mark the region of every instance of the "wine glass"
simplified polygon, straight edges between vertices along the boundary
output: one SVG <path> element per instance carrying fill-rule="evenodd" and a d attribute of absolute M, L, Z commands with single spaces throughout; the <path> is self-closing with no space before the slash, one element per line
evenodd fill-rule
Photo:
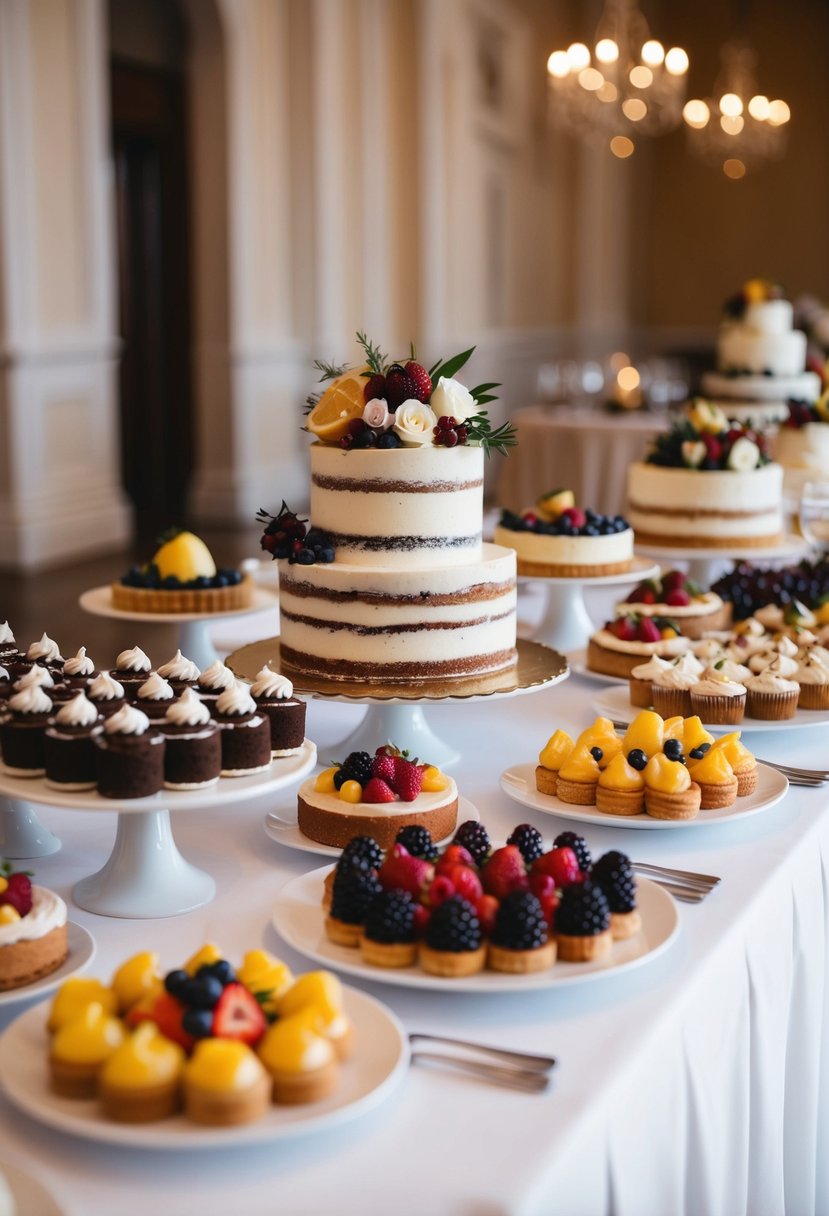
<path fill-rule="evenodd" d="M 815 482 L 809 481 L 804 484 L 800 498 L 799 515 L 801 531 L 805 539 L 811 544 L 821 549 L 829 549 L 829 482 Z"/>

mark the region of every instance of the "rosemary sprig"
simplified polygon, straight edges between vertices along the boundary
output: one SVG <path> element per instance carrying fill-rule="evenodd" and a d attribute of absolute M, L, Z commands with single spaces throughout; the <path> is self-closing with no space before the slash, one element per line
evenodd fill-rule
<path fill-rule="evenodd" d="M 364 352 L 369 369 L 369 374 L 383 375 L 388 361 L 387 356 L 371 341 L 363 331 L 358 331 L 356 335 L 357 340 Z"/>
<path fill-rule="evenodd" d="M 465 420 L 464 424 L 467 429 L 468 439 L 479 443 L 488 457 L 494 451 L 503 455 L 507 455 L 507 449 L 517 444 L 517 433 L 514 427 L 508 422 L 493 430 L 489 418 L 484 414 L 476 414 Z"/>
<path fill-rule="evenodd" d="M 338 365 L 330 363 L 323 360 L 315 360 L 313 366 L 321 373 L 320 378 L 320 382 L 324 382 L 338 377 L 344 375 L 348 368 L 348 364 Z"/>

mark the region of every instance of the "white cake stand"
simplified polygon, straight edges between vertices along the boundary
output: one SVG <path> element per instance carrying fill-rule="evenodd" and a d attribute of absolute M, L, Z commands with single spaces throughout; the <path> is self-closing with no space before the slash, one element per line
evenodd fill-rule
<path fill-rule="evenodd" d="M 17 798 L 8 798 L 0 795 L 0 855 L 8 859 L 29 859 L 51 855 L 61 849 L 61 841 L 40 820 L 28 802 Z M 29 782 L 25 782 L 27 793 L 31 789 Z"/>
<path fill-rule="evenodd" d="M 211 665 L 218 657 L 211 640 L 209 630 L 211 626 L 222 620 L 254 614 L 274 607 L 279 599 L 273 591 L 254 586 L 251 606 L 231 611 L 216 613 L 148 613 L 120 610 L 113 606 L 110 584 L 88 590 L 79 597 L 79 603 L 83 610 L 91 614 L 118 620 L 140 622 L 148 624 L 175 624 L 179 626 L 179 636 L 178 645 L 182 653 L 202 669 Z"/>
<path fill-rule="evenodd" d="M 644 557 L 658 558 L 671 563 L 682 562 L 687 564 L 689 577 L 707 589 L 717 577 L 717 567 L 721 562 L 742 560 L 763 561 L 772 564 L 779 563 L 802 556 L 811 547 L 802 537 L 788 533 L 779 545 L 771 547 L 754 547 L 712 548 L 702 546 L 698 548 L 641 545 L 636 543 L 636 552 Z"/>
<path fill-rule="evenodd" d="M 512 669 L 484 676 L 381 685 L 348 681 L 315 679 L 287 671 L 297 693 L 320 699 L 366 705 L 369 709 L 357 729 L 341 742 L 332 746 L 330 754 L 343 757 L 352 751 L 373 751 L 387 740 L 444 769 L 458 762 L 461 753 L 429 727 L 423 708 L 429 705 L 515 696 L 549 687 L 567 678 L 570 669 L 562 655 L 537 642 L 518 639 L 518 662 Z M 226 662 L 238 676 L 251 680 L 264 665 L 277 672 L 281 670 L 280 639 L 273 638 L 250 644 L 229 655 Z"/>
<path fill-rule="evenodd" d="M 567 653 L 583 649 L 596 628 L 587 611 L 583 594 L 584 588 L 632 584 L 659 574 L 659 566 L 651 560 L 634 558 L 631 570 L 618 574 L 581 578 L 518 576 L 521 584 L 535 584 L 546 588 L 547 598 L 543 614 L 534 634 L 534 639 L 559 651 Z"/>
<path fill-rule="evenodd" d="M 140 919 L 168 917 L 181 914 L 208 903 L 215 894 L 215 879 L 188 863 L 178 850 L 172 834 L 170 811 L 204 812 L 274 792 L 304 777 L 316 764 L 316 746 L 306 739 L 299 754 L 274 760 L 267 772 L 242 778 L 224 778 L 208 790 L 164 791 L 147 798 L 118 801 L 102 797 L 96 791 L 64 792 L 47 787 L 43 780 L 14 778 L 0 772 L 0 793 L 12 799 L 25 795 L 36 804 L 77 811 L 118 813 L 118 824 L 112 853 L 102 869 L 77 883 L 72 892 L 76 905 L 98 915 Z"/>

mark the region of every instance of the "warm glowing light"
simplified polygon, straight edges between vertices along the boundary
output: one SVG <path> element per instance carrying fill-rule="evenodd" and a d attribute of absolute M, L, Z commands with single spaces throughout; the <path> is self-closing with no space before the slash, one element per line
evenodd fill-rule
<path fill-rule="evenodd" d="M 579 84 L 586 90 L 592 92 L 598 91 L 604 83 L 604 78 L 601 72 L 591 66 L 583 69 L 578 75 Z"/>
<path fill-rule="evenodd" d="M 649 88 L 653 81 L 653 73 L 649 67 L 638 65 L 631 70 L 629 76 L 630 81 L 633 86 L 640 89 Z"/>
<path fill-rule="evenodd" d="M 623 112 L 630 121 L 637 122 L 644 118 L 647 113 L 647 106 L 645 102 L 638 98 L 629 98 L 624 101 L 622 105 Z"/>
<path fill-rule="evenodd" d="M 607 38 L 603 38 L 598 41 L 595 48 L 595 56 L 598 62 L 606 64 L 612 63 L 617 61 L 619 56 L 619 47 L 613 39 Z"/>
<path fill-rule="evenodd" d="M 651 67 L 659 66 L 665 58 L 665 52 L 661 43 L 657 40 L 651 39 L 644 43 L 641 50 L 641 56 L 643 63 Z"/>
<path fill-rule="evenodd" d="M 590 65 L 590 51 L 586 45 L 578 42 L 573 42 L 567 49 L 566 56 L 571 69 L 575 72 L 578 72 Z"/>
<path fill-rule="evenodd" d="M 720 125 L 723 131 L 729 135 L 739 135 L 743 129 L 745 124 L 742 116 L 734 117 L 723 115 L 720 119 Z"/>
<path fill-rule="evenodd" d="M 597 92 L 596 96 L 603 102 L 615 102 L 618 97 L 618 90 L 614 84 L 609 81 L 605 81 Z"/>
<path fill-rule="evenodd" d="M 558 50 L 553 52 L 549 57 L 547 63 L 547 69 L 549 74 L 556 78 L 561 79 L 565 78 L 569 73 L 570 69 L 570 65 L 566 51 Z"/>
<path fill-rule="evenodd" d="M 748 107 L 748 111 L 752 118 L 758 121 L 765 121 L 769 119 L 770 106 L 769 99 L 763 95 L 756 95 L 749 100 Z"/>
<path fill-rule="evenodd" d="M 683 75 L 688 71 L 689 65 L 689 59 L 687 54 L 683 48 L 678 47 L 674 47 L 669 50 L 665 56 L 665 67 L 669 74 L 677 76 Z"/>
<path fill-rule="evenodd" d="M 608 361 L 613 372 L 617 373 L 623 368 L 630 364 L 629 356 L 625 353 L 621 352 L 615 352 L 610 356 Z"/>
<path fill-rule="evenodd" d="M 611 152 L 617 157 L 621 159 L 625 159 L 631 156 L 634 151 L 634 144 L 632 140 L 627 137 L 617 135 L 612 138 L 609 145 Z"/>
<path fill-rule="evenodd" d="M 710 117 L 710 113 L 708 105 L 702 100 L 698 99 L 692 99 L 687 102 L 683 109 L 683 116 L 688 125 L 697 129 L 701 129 L 705 127 L 708 122 Z"/>
<path fill-rule="evenodd" d="M 783 125 L 790 120 L 791 114 L 790 109 L 786 102 L 778 99 L 770 102 L 768 121 L 775 126 Z"/>
<path fill-rule="evenodd" d="M 743 111 L 743 103 L 741 98 L 735 93 L 726 93 L 720 98 L 719 107 L 721 114 L 728 117 L 737 117 L 741 115 Z"/>
<path fill-rule="evenodd" d="M 632 366 L 625 366 L 618 371 L 617 378 L 618 387 L 627 393 L 639 387 L 640 381 L 640 374 L 637 369 Z"/>
<path fill-rule="evenodd" d="M 746 168 L 744 164 L 741 160 L 734 158 L 730 158 L 723 162 L 723 170 L 726 176 L 733 180 L 738 180 L 745 176 Z"/>

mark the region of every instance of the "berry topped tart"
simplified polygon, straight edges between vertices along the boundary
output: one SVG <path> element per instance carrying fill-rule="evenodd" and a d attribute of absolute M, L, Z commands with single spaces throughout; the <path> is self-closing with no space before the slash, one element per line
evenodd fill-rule
<path fill-rule="evenodd" d="M 509 423 L 493 429 L 485 411 L 496 385 L 489 382 L 468 390 L 456 377 L 473 353 L 471 349 L 427 369 L 415 357 L 391 361 L 361 332 L 362 363 L 352 369 L 317 363 L 326 390 L 310 398 L 305 430 L 312 434 L 310 520 L 302 519 L 284 503 L 276 514 L 261 510 L 262 547 L 279 561 L 281 665 L 297 683 L 298 676 L 383 683 L 478 675 L 509 668 L 516 662 L 515 555 L 511 550 L 482 542 L 484 455 L 506 451 L 516 440 Z"/>
<path fill-rule="evenodd" d="M 30 872 L 15 870 L 9 862 L 4 862 L 0 870 L 0 991 L 19 988 L 35 982 L 61 967 L 68 955 L 66 904 L 55 892 L 32 884 Z"/>
<path fill-rule="evenodd" d="M 799 497 L 807 480 L 825 480 L 829 472 L 829 388 L 814 403 L 790 401 L 788 405 L 788 413 L 774 441 L 775 457 L 784 468 L 784 490 L 790 494 Z"/>
<path fill-rule="evenodd" d="M 656 578 L 644 580 L 633 589 L 625 600 L 615 604 L 616 617 L 625 617 L 634 612 L 639 617 L 670 618 L 681 626 L 683 636 L 694 639 L 701 638 L 706 631 L 728 629 L 731 619 L 730 608 L 716 592 L 703 590 L 681 570 L 671 570 Z"/>
<path fill-rule="evenodd" d="M 454 831 L 457 819 L 458 793 L 456 783 L 434 766 L 409 759 L 407 754 L 389 743 L 378 748 L 373 757 L 366 752 L 354 752 L 301 785 L 298 794 L 298 826 L 310 840 L 337 847 L 344 847 L 355 837 L 371 835 L 384 847 L 389 846 L 403 825 L 425 830 L 436 839 L 442 839 Z"/>
<path fill-rule="evenodd" d="M 118 581 L 112 584 L 112 603 L 115 608 L 124 611 L 154 613 L 223 613 L 248 608 L 252 603 L 253 583 L 251 577 L 231 568 L 218 570 L 208 548 L 200 538 L 188 531 L 173 529 L 159 539 L 159 546 L 148 564 L 134 567 Z"/>
<path fill-rule="evenodd" d="M 589 638 L 586 663 L 587 669 L 602 674 L 627 679 L 634 668 L 655 657 L 666 659 L 676 657 L 690 649 L 690 639 L 682 634 L 676 618 L 645 614 L 635 610 L 638 606 L 628 605 L 625 613 L 608 622 Z"/>
<path fill-rule="evenodd" d="M 770 461 L 765 436 L 727 418 L 719 408 L 699 399 L 669 432 L 657 436 L 646 460 L 629 465 L 627 488 L 629 516 L 639 544 L 674 548 L 723 548 L 776 546 L 782 538 L 782 467 Z"/>
<path fill-rule="evenodd" d="M 589 509 L 577 508 L 572 490 L 557 490 L 540 497 L 535 505 L 517 514 L 505 510 L 495 531 L 495 542 L 516 550 L 518 574 L 539 577 L 567 577 L 580 578 L 624 573 L 630 569 L 633 561 L 633 531 L 622 515 L 606 516 Z"/>

